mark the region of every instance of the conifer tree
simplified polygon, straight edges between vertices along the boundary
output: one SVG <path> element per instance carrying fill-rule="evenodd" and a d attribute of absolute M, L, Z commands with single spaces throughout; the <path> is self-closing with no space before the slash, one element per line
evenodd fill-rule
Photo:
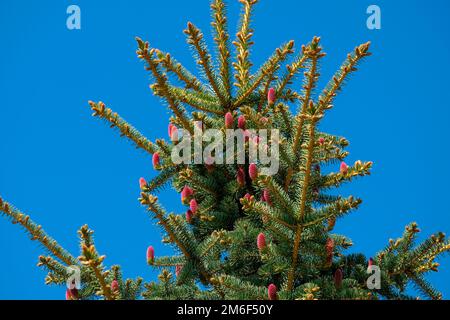
<path fill-rule="evenodd" d="M 360 44 L 346 58 L 342 65 L 322 91 L 317 88 L 321 61 L 325 56 L 318 36 L 296 50 L 293 41 L 282 44 L 255 72 L 251 60 L 251 49 L 253 45 L 252 12 L 258 0 L 241 0 L 242 13 L 235 39 L 230 39 L 224 0 L 212 0 L 211 7 L 213 20 L 212 25 L 217 56 L 213 59 L 200 30 L 190 21 L 184 31 L 202 76 L 198 78 L 169 55 L 137 37 L 137 54 L 153 80 L 151 89 L 173 113 L 168 126 L 168 138 L 152 142 L 102 102 L 89 102 L 94 116 L 103 119 L 151 157 L 153 168 L 160 173 L 148 182 L 144 177 L 138 181 L 141 191 L 139 200 L 150 216 L 165 233 L 164 242 L 174 248 L 176 255 L 160 256 L 150 245 L 147 251 L 147 265 L 161 270 L 158 281 L 146 283 L 141 279 L 123 279 L 120 266 L 106 267 L 103 255 L 96 250 L 91 230 L 85 224 L 79 231 L 81 253 L 78 257 L 71 255 L 28 217 L 0 197 L 0 211 L 14 223 L 21 226 L 46 249 L 48 256 L 40 256 L 38 265 L 47 270 L 46 284 L 65 285 L 69 275 L 66 266 L 78 266 L 81 271 L 81 288 L 67 288 L 67 299 L 233 299 L 411 299 L 405 290 L 408 283 L 413 283 L 424 297 L 438 300 L 442 297 L 425 278 L 427 273 L 438 270 L 437 258 L 450 250 L 450 241 L 440 232 L 418 245 L 414 243 L 419 229 L 415 223 L 409 224 L 400 238 L 392 241 L 372 259 L 360 254 L 345 254 L 352 243 L 347 237 L 333 232 L 336 221 L 360 206 L 362 200 L 354 196 L 335 195 L 336 188 L 358 177 L 369 175 L 373 162 L 356 161 L 352 166 L 345 163 L 348 141 L 344 137 L 320 131 L 319 124 L 332 107 L 336 96 L 363 59 L 369 56 L 369 43 Z M 243 155 L 245 164 L 222 164 L 207 158 L 200 163 L 175 163 L 172 156 L 174 149 L 186 135 L 209 130 L 239 129 L 244 138 L 244 155 L 233 154 L 234 160 Z M 267 149 L 274 143 L 279 144 L 279 170 L 273 175 L 265 174 L 261 163 L 249 161 L 252 147 Z M 156 196 L 158 190 L 169 183 L 180 193 L 182 203 L 186 205 L 186 213 L 168 213 Z M 381 273 L 380 289 L 369 289 L 367 285 L 367 269 L 377 265 Z M 260 129 L 279 130 L 280 140 L 265 140 L 253 132 Z M 321 173 L 323 167 L 335 169 L 330 173 Z M 297 79 L 301 79 L 302 85 L 295 85 Z M 209 144 L 201 141 L 202 149 Z M 216 157 L 226 150 L 219 150 Z"/>

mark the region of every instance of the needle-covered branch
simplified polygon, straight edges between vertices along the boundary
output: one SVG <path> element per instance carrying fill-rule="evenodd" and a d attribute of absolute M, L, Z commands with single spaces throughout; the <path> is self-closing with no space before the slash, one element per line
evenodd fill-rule
<path fill-rule="evenodd" d="M 68 266 L 73 265 L 77 265 L 78 261 L 69 253 L 63 248 L 42 229 L 41 225 L 36 224 L 30 217 L 21 212 L 9 203 L 4 200 L 0 196 L 0 212 L 7 216 L 6 217 L 10 219 L 13 224 L 18 224 L 30 235 L 31 239 L 37 241 L 53 256 Z"/>
<path fill-rule="evenodd" d="M 139 148 L 144 150 L 150 154 L 154 154 L 156 151 L 155 145 L 151 142 L 136 129 L 127 122 L 116 113 L 109 108 L 107 108 L 103 102 L 96 103 L 92 101 L 88 101 L 93 112 L 93 116 L 99 117 L 109 122 L 112 128 L 118 128 L 122 136 L 126 136 L 128 138 Z"/>
<path fill-rule="evenodd" d="M 229 37 L 227 24 L 226 11 L 226 3 L 222 0 L 214 0 L 211 4 L 211 8 L 213 12 L 213 20 L 212 24 L 215 36 L 214 35 L 214 40 L 216 43 L 219 55 L 218 59 L 219 61 L 219 66 L 220 74 L 222 82 L 226 96 L 227 101 L 231 99 L 232 92 L 231 75 L 231 70 Z"/>
<path fill-rule="evenodd" d="M 151 49 L 148 42 L 144 42 L 139 38 L 135 38 L 138 44 L 138 48 L 137 53 L 138 57 L 145 62 L 147 66 L 147 70 L 151 71 L 152 74 L 156 81 L 151 87 L 155 94 L 164 98 L 167 102 L 169 107 L 177 118 L 183 125 L 184 129 L 188 130 L 191 133 L 193 133 L 192 125 L 190 123 L 186 115 L 186 112 L 179 103 L 170 93 L 167 76 L 161 72 L 159 66 L 158 61 L 154 58 L 155 53 L 155 49 Z"/>
<path fill-rule="evenodd" d="M 199 80 L 193 75 L 177 61 L 168 53 L 165 53 L 155 48 L 156 57 L 157 55 L 158 60 L 157 62 L 165 68 L 167 72 L 170 72 L 176 75 L 180 81 L 184 83 L 186 89 L 191 89 L 197 92 L 205 92 L 206 90 L 200 80 Z"/>
<path fill-rule="evenodd" d="M 218 78 L 212 66 L 211 57 L 207 50 L 205 41 L 204 41 L 202 32 L 193 24 L 189 21 L 187 28 L 184 32 L 188 37 L 188 44 L 192 45 L 198 54 L 198 58 L 197 63 L 202 66 L 205 75 L 218 98 L 222 106 L 226 107 L 226 101 L 220 89 Z"/>
<path fill-rule="evenodd" d="M 169 143 L 162 138 L 151 142 L 124 120 L 102 103 L 90 102 L 94 115 L 106 120 L 139 147 L 152 155 L 152 165 L 158 174 L 148 182 L 143 178 L 139 179 L 141 193 L 139 199 L 164 233 L 162 242 L 175 248 L 175 256 L 159 256 L 152 245 L 147 248 L 147 263 L 160 271 L 158 281 L 145 284 L 142 298 L 151 299 L 410 299 L 405 292 L 410 283 L 425 297 L 438 300 L 442 295 L 428 282 L 427 274 L 438 270 L 438 259 L 450 251 L 450 242 L 441 232 L 416 245 L 418 228 L 415 224 L 409 225 L 400 239 L 390 241 L 388 246 L 372 259 L 360 254 L 349 254 L 345 251 L 354 243 L 347 236 L 333 233 L 341 218 L 359 207 L 362 200 L 355 196 L 341 195 L 335 189 L 357 177 L 370 175 L 372 162 L 357 161 L 351 166 L 346 164 L 348 141 L 344 138 L 321 130 L 319 124 L 350 75 L 369 53 L 369 43 L 358 46 L 348 57 L 320 95 L 316 93 L 321 59 L 324 55 L 317 36 L 288 62 L 294 50 L 293 40 L 282 46 L 252 74 L 250 54 L 253 34 L 251 16 L 256 0 L 242 0 L 242 15 L 237 30 L 236 57 L 231 58 L 225 0 L 211 0 L 212 24 L 217 55 L 213 58 L 207 50 L 205 38 L 198 28 L 189 22 L 185 34 L 205 79 L 204 83 L 167 53 L 150 47 L 149 43 L 137 38 L 139 59 L 143 61 L 153 80 L 151 89 L 172 111 L 168 126 Z M 81 263 L 81 289 L 66 292 L 69 299 L 137 299 L 141 294 L 142 278 L 124 280 L 119 266 L 105 267 L 94 245 L 91 231 L 85 225 L 80 231 L 82 253 L 79 259 L 72 257 L 27 217 L 0 198 L 0 210 L 45 246 L 51 257 L 40 257 L 39 264 L 49 272 L 46 278 L 48 284 L 63 284 L 66 280 L 64 265 Z M 181 196 L 181 202 L 186 208 L 183 214 L 168 213 L 152 194 L 170 183 Z M 179 164 L 171 158 L 174 150 L 189 135 L 194 137 L 187 160 Z M 234 128 L 243 134 L 241 148 L 229 152 L 223 143 L 223 135 Z M 380 267 L 381 289 L 371 290 L 367 283 L 371 267 Z M 206 134 L 209 129 L 222 134 L 222 145 L 213 143 L 204 136 L 196 141 L 196 133 Z M 270 131 L 270 149 L 261 129 Z M 258 146 L 258 158 L 251 156 L 252 146 Z M 274 171 L 269 176 L 266 170 L 270 166 Z M 297 78 L 303 81 L 301 87 L 297 87 Z"/>

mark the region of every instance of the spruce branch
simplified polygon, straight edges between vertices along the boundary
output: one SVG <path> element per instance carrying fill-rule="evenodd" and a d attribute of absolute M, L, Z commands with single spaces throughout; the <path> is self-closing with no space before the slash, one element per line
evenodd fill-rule
<path fill-rule="evenodd" d="M 197 258 L 189 247 L 184 244 L 177 236 L 175 231 L 170 227 L 168 219 L 165 216 L 165 212 L 157 202 L 157 197 L 145 193 L 141 193 L 140 203 L 147 206 L 148 210 L 153 212 L 159 223 L 164 229 L 169 236 L 172 242 L 176 244 L 187 260 L 193 260 L 197 262 L 199 266 L 199 273 L 202 277 L 204 281 L 213 285 L 216 290 L 222 295 L 221 289 L 211 282 L 211 275 L 204 269 L 203 265 Z"/>
<path fill-rule="evenodd" d="M 145 188 L 145 192 L 150 193 L 154 192 L 164 187 L 165 183 L 166 184 L 176 176 L 183 167 L 179 165 L 177 166 L 171 166 L 165 169 L 157 176 L 148 182 Z"/>
<path fill-rule="evenodd" d="M 2 213 L 11 220 L 13 224 L 18 224 L 30 235 L 32 240 L 35 240 L 41 243 L 47 251 L 62 262 L 68 266 L 73 265 L 77 265 L 78 261 L 69 253 L 63 248 L 42 229 L 41 225 L 37 225 L 31 218 L 18 210 L 13 206 L 7 202 L 0 196 L 0 213 Z"/>
<path fill-rule="evenodd" d="M 369 161 L 370 162 L 362 162 L 358 160 L 353 166 L 349 167 L 347 173 L 331 173 L 323 177 L 322 187 L 336 187 L 340 185 L 345 182 L 350 182 L 356 177 L 361 176 L 370 175 L 370 170 L 372 167 L 373 163 Z"/>
<path fill-rule="evenodd" d="M 103 271 L 103 263 L 105 256 L 100 256 L 97 251 L 94 245 L 92 238 L 93 231 L 89 229 L 88 225 L 83 225 L 78 232 L 81 242 L 81 254 L 78 259 L 83 265 L 87 267 L 93 272 L 98 283 L 101 289 L 95 293 L 102 296 L 104 296 L 106 300 L 114 300 L 111 291 L 110 285 L 106 283 L 106 278 L 110 271 Z"/>
<path fill-rule="evenodd" d="M 151 71 L 152 75 L 156 79 L 156 83 L 151 86 L 152 90 L 158 95 L 164 98 L 167 102 L 169 107 L 177 118 L 183 125 L 184 129 L 188 130 L 193 135 L 193 130 L 192 126 L 186 116 L 186 112 L 179 103 L 170 93 L 167 77 L 160 71 L 158 63 L 154 57 L 155 49 L 150 49 L 149 42 L 144 42 L 139 38 L 137 36 L 136 40 L 138 44 L 138 48 L 137 53 L 138 57 L 145 62 L 147 66 L 147 70 Z"/>
<path fill-rule="evenodd" d="M 156 149 L 152 142 L 151 142 L 136 129 L 128 123 L 115 112 L 114 112 L 109 108 L 107 108 L 103 102 L 96 103 L 92 101 L 88 101 L 93 112 L 93 116 L 99 117 L 109 122 L 111 128 L 118 128 L 121 133 L 121 136 L 125 136 L 131 140 L 137 147 L 144 150 L 150 154 L 154 154 L 156 151 Z"/>
<path fill-rule="evenodd" d="M 50 256 L 44 256 L 40 255 L 38 259 L 39 261 L 37 265 L 39 267 L 43 267 L 49 272 L 45 280 L 46 284 L 55 284 L 59 285 L 63 284 L 67 280 L 67 276 L 68 276 L 66 267 L 62 264 Z"/>
<path fill-rule="evenodd" d="M 182 181 L 189 182 L 194 186 L 216 197 L 218 195 L 216 191 L 215 181 L 210 178 L 201 176 L 196 174 L 195 174 L 193 170 L 189 168 L 186 168 L 180 172 L 180 176 L 179 177 Z"/>
<path fill-rule="evenodd" d="M 214 40 L 217 46 L 219 55 L 220 70 L 220 74 L 225 91 L 227 101 L 231 99 L 232 92 L 231 91 L 231 71 L 230 60 L 229 37 L 227 25 L 226 10 L 226 5 L 223 0 L 212 0 L 211 7 L 213 11 L 213 20 L 212 25 L 215 33 Z"/>
<path fill-rule="evenodd" d="M 231 63 L 225 0 L 212 0 L 212 24 L 217 56 L 209 55 L 203 33 L 190 22 L 184 32 L 207 82 L 203 83 L 169 54 L 152 47 L 137 37 L 137 54 L 151 75 L 154 83 L 150 87 L 154 94 L 162 99 L 173 113 L 170 119 L 169 134 L 172 140 L 173 127 L 187 129 L 192 136 L 197 120 L 203 123 L 202 129 L 215 129 L 225 133 L 225 129 L 238 127 L 246 132 L 244 159 L 250 158 L 249 144 L 254 143 L 266 148 L 253 133 L 255 129 L 279 130 L 279 171 L 272 176 L 264 176 L 261 169 L 262 161 L 243 165 L 209 164 L 174 164 L 170 156 L 177 141 L 170 143 L 160 138 L 153 143 L 101 102 L 89 102 L 95 116 L 104 119 L 140 148 L 153 155 L 153 167 L 160 173 L 148 183 L 143 178 L 139 181 L 141 192 L 139 200 L 165 233 L 162 242 L 173 246 L 179 254 L 155 259 L 153 247 L 147 250 L 148 263 L 155 268 L 163 268 L 156 282 L 145 284 L 144 299 L 368 299 L 411 299 L 404 292 L 411 282 L 426 298 L 441 299 L 441 295 L 426 279 L 427 273 L 438 272 L 438 259 L 450 251 L 450 239 L 440 232 L 416 245 L 418 229 L 416 223 L 407 226 L 401 238 L 389 241 L 389 245 L 371 260 L 360 254 L 344 254 L 353 242 L 343 235 L 332 234 L 337 219 L 359 207 L 361 199 L 351 196 L 329 195 L 325 192 L 357 177 L 370 174 L 372 162 L 356 161 L 352 167 L 341 161 L 339 172 L 321 174 L 321 168 L 346 159 L 348 142 L 345 138 L 319 131 L 318 124 L 349 77 L 363 58 L 369 55 L 369 43 L 358 46 L 347 58 L 316 100 L 315 91 L 319 76 L 320 60 L 324 56 L 318 36 L 302 48 L 289 64 L 285 62 L 295 50 L 293 40 L 279 47 L 255 73 L 251 73 L 250 51 L 252 43 L 251 13 L 258 0 L 242 0 L 242 14 L 235 44 L 237 59 Z M 80 264 L 83 286 L 75 298 L 135 299 L 141 295 L 142 278 L 124 280 L 119 266 L 113 266 L 108 270 L 103 264 L 105 256 L 100 256 L 95 247 L 91 230 L 86 225 L 79 230 L 81 254 L 78 259 L 71 256 L 27 217 L 0 198 L 0 210 L 15 223 L 19 224 L 49 251 L 50 257 L 39 256 L 39 265 L 48 271 L 46 284 L 63 284 L 66 278 L 65 264 Z M 170 182 L 181 195 L 182 203 L 190 206 L 184 215 L 168 213 L 152 194 Z M 382 289 L 375 291 L 366 289 L 367 269 L 371 265 L 380 266 Z M 289 86 L 304 71 L 303 87 L 301 94 Z M 294 116 L 289 109 L 295 103 L 300 104 Z M 213 150 L 221 155 L 224 150 Z"/>
<path fill-rule="evenodd" d="M 306 48 L 310 48 L 311 44 L 307 44 L 309 45 L 303 45 L 300 53 L 296 58 L 292 64 L 286 66 L 287 71 L 285 75 L 278 81 L 276 88 L 276 92 L 278 93 L 283 92 L 287 85 L 291 84 L 292 81 L 298 72 L 299 72 L 305 67 L 305 63 L 306 61 L 309 57 L 306 53 L 308 49 Z M 276 103 L 276 99 L 275 102 L 273 103 Z"/>
<path fill-rule="evenodd" d="M 169 86 L 169 90 L 172 95 L 178 100 L 198 110 L 218 115 L 224 115 L 225 113 L 218 101 L 210 101 L 206 100 L 200 95 L 193 92 L 190 92 L 177 87 Z"/>
<path fill-rule="evenodd" d="M 261 184 L 265 186 L 270 192 L 271 196 L 274 200 L 282 209 L 287 215 L 292 216 L 296 216 L 293 210 L 292 201 L 287 193 L 278 184 L 271 176 L 267 176 L 260 179 Z"/>
<path fill-rule="evenodd" d="M 270 57 L 266 63 L 264 63 L 253 78 L 248 85 L 241 87 L 238 96 L 233 104 L 233 109 L 239 108 L 254 91 L 262 82 L 265 78 L 269 78 L 273 76 L 273 75 L 279 67 L 279 63 L 285 60 L 289 54 L 293 53 L 294 41 L 290 41 L 279 48 L 276 49 L 274 54 Z"/>
<path fill-rule="evenodd" d="M 296 126 L 292 144 L 292 152 L 296 158 L 297 157 L 304 128 L 305 117 L 309 108 L 311 109 L 313 103 L 311 99 L 312 93 L 316 85 L 318 79 L 317 66 L 319 59 L 325 55 L 322 51 L 322 49 L 319 44 L 320 42 L 320 37 L 314 37 L 310 46 L 306 49 L 304 49 L 304 55 L 310 59 L 311 64 L 306 73 L 306 79 L 303 96 L 300 98 L 302 103 L 300 111 L 295 118 Z M 292 176 L 295 172 L 293 167 L 288 169 L 285 181 L 285 190 L 287 190 L 292 178 Z"/>
<path fill-rule="evenodd" d="M 287 283 L 287 289 L 290 293 L 293 290 L 298 259 L 299 247 L 300 245 L 301 235 L 303 231 L 303 227 L 300 222 L 302 222 L 306 213 L 307 199 L 308 194 L 310 186 L 311 168 L 313 160 L 313 156 L 315 139 L 315 128 L 317 120 L 311 119 L 309 126 L 309 135 L 308 140 L 309 142 L 307 150 L 307 158 L 305 166 L 305 170 L 304 179 L 302 185 L 302 190 L 300 199 L 300 206 L 299 211 L 297 217 L 299 222 L 297 226 L 293 247 L 291 268 L 289 272 Z"/>
<path fill-rule="evenodd" d="M 369 53 L 370 41 L 355 48 L 354 53 L 348 55 L 346 60 L 323 91 L 318 100 L 317 111 L 321 113 L 325 110 L 332 107 L 332 102 L 336 95 L 338 91 L 340 91 L 344 82 L 349 75 L 357 70 L 356 66 L 360 61 L 366 57 L 371 55 L 370 51 Z"/>
<path fill-rule="evenodd" d="M 186 263 L 185 257 L 183 256 L 166 256 L 164 257 L 160 257 L 156 258 L 152 265 L 153 266 L 159 268 L 175 267 Z"/>
<path fill-rule="evenodd" d="M 242 300 L 264 300 L 266 296 L 266 288 L 255 286 L 248 282 L 240 280 L 239 278 L 228 275 L 220 275 L 216 281 L 227 291 L 228 295 L 235 299 Z"/>
<path fill-rule="evenodd" d="M 427 280 L 425 280 L 423 276 L 419 275 L 413 275 L 415 276 L 411 276 L 412 283 L 413 282 L 416 286 L 416 287 L 419 291 L 423 293 L 423 295 L 428 297 L 433 300 L 441 300 L 442 298 L 442 294 L 435 289 Z"/>
<path fill-rule="evenodd" d="M 184 32 L 188 37 L 188 43 L 194 47 L 197 52 L 199 58 L 197 62 L 199 64 L 203 67 L 204 72 L 210 84 L 217 96 L 222 106 L 226 109 L 227 104 L 225 99 L 220 89 L 219 84 L 211 63 L 211 57 L 206 48 L 206 45 L 203 38 L 203 35 L 199 29 L 193 24 L 189 22 Z"/>
<path fill-rule="evenodd" d="M 231 241 L 229 237 L 227 237 L 226 232 L 223 230 L 214 230 L 208 238 L 202 243 L 200 245 L 197 251 L 198 251 L 199 258 L 203 258 L 210 255 L 214 254 L 217 250 L 219 248 L 227 244 Z"/>
<path fill-rule="evenodd" d="M 252 64 L 250 60 L 250 47 L 254 44 L 251 40 L 253 35 L 253 31 L 250 26 L 251 22 L 251 16 L 253 7 L 259 0 L 239 0 L 243 7 L 243 12 L 241 18 L 240 25 L 238 31 L 236 35 L 236 40 L 232 42 L 236 47 L 237 53 L 236 60 L 233 64 L 235 71 L 235 78 L 236 82 L 233 84 L 237 87 L 241 89 L 246 88 L 251 79 L 250 70 Z"/>
<path fill-rule="evenodd" d="M 249 199 L 242 198 L 241 202 L 244 211 L 250 214 L 256 214 L 260 215 L 263 221 L 266 220 L 272 221 L 276 224 L 278 224 L 292 231 L 296 231 L 296 227 L 288 222 L 286 222 L 287 219 L 286 214 L 275 208 L 268 206 L 267 204 L 260 201 L 255 201 L 254 197 Z"/>
<path fill-rule="evenodd" d="M 200 80 L 199 80 L 186 69 L 168 53 L 165 53 L 158 49 L 155 49 L 156 57 L 157 55 L 158 60 L 157 62 L 165 68 L 167 72 L 170 72 L 176 75 L 180 81 L 184 83 L 186 89 L 191 89 L 197 92 L 201 93 L 206 92 L 206 90 Z"/>
<path fill-rule="evenodd" d="M 358 208 L 362 201 L 361 199 L 355 199 L 352 195 L 346 199 L 339 199 L 335 202 L 317 209 L 314 209 L 310 216 L 306 218 L 303 224 L 302 224 L 304 228 L 315 225 L 329 219 L 340 217 L 346 214 L 350 211 Z"/>

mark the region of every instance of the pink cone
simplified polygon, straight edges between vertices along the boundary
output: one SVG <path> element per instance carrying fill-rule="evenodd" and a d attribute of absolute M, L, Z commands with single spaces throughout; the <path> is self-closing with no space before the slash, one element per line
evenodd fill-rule
<path fill-rule="evenodd" d="M 227 114 L 226 112 L 225 119 L 225 126 L 228 130 L 229 129 L 233 128 L 234 121 L 233 116 L 229 111 Z"/>
<path fill-rule="evenodd" d="M 271 192 L 267 189 L 264 189 L 263 192 L 262 196 L 264 200 L 267 204 L 271 206 L 272 204 L 270 193 Z"/>
<path fill-rule="evenodd" d="M 168 134 L 169 138 L 171 138 L 172 132 L 172 128 L 175 126 L 171 123 L 169 123 L 168 128 Z"/>
<path fill-rule="evenodd" d="M 245 142 L 248 142 L 249 141 L 251 137 L 251 133 L 250 131 L 246 129 L 247 130 L 244 130 L 243 134 Z"/>
<path fill-rule="evenodd" d="M 245 173 L 243 169 L 241 168 L 239 168 L 237 172 L 237 178 L 236 176 L 237 182 L 241 188 L 242 187 L 245 185 Z"/>
<path fill-rule="evenodd" d="M 249 177 L 253 180 L 255 180 L 257 178 L 258 174 L 258 170 L 256 164 L 252 163 L 249 166 Z"/>
<path fill-rule="evenodd" d="M 268 296 L 269 300 L 277 300 L 277 288 L 274 284 L 270 284 L 268 287 Z"/>
<path fill-rule="evenodd" d="M 274 88 L 271 88 L 268 90 L 268 94 L 267 99 L 269 104 L 274 104 L 276 97 L 275 89 Z"/>
<path fill-rule="evenodd" d="M 170 138 L 172 142 L 177 142 L 179 138 L 178 135 L 178 128 L 176 126 L 172 126 Z"/>
<path fill-rule="evenodd" d="M 142 176 L 139 180 L 140 189 L 142 190 L 147 184 L 146 180 L 145 180 Z"/>
<path fill-rule="evenodd" d="M 160 168 L 160 158 L 159 153 L 154 153 L 152 157 L 152 161 L 154 169 L 156 169 L 156 170 Z"/>
<path fill-rule="evenodd" d="M 369 273 L 371 266 L 373 265 L 373 261 L 374 262 L 372 257 L 370 257 L 368 261 L 368 269 L 367 269 Z"/>
<path fill-rule="evenodd" d="M 323 145 L 325 141 L 326 140 L 322 137 L 318 139 L 318 141 L 319 145 Z"/>
<path fill-rule="evenodd" d="M 244 196 L 245 199 L 249 201 L 251 200 L 251 195 L 248 193 L 247 192 Z"/>
<path fill-rule="evenodd" d="M 257 246 L 260 251 L 264 249 L 265 247 L 266 249 L 266 239 L 264 233 L 260 233 L 259 235 L 258 233 L 257 240 Z"/>
<path fill-rule="evenodd" d="M 245 130 L 246 120 L 244 115 L 240 115 L 242 116 L 239 116 L 238 121 L 238 128 L 244 130 Z"/>
<path fill-rule="evenodd" d="M 343 279 L 343 273 L 341 269 L 337 269 L 334 275 L 334 280 L 335 286 L 337 289 L 341 288 Z"/>
<path fill-rule="evenodd" d="M 147 250 L 147 262 L 150 266 L 151 265 L 154 263 L 154 248 L 151 246 L 149 246 Z"/>
<path fill-rule="evenodd" d="M 119 285 L 117 280 L 115 279 L 111 282 L 111 286 L 110 286 L 112 291 L 115 292 L 115 291 L 119 291 Z"/>
<path fill-rule="evenodd" d="M 190 198 L 193 194 L 193 190 L 188 186 L 185 186 L 182 191 L 181 194 L 181 200 L 183 204 L 187 204 L 190 199 Z"/>
<path fill-rule="evenodd" d="M 193 213 L 189 208 L 186 213 L 186 220 L 189 224 L 192 222 L 193 214 Z"/>
<path fill-rule="evenodd" d="M 197 199 L 192 199 L 190 202 L 190 208 L 193 214 L 195 215 L 198 209 L 198 204 L 196 200 Z"/>
<path fill-rule="evenodd" d="M 66 290 L 65 297 L 66 300 L 72 300 L 70 289 L 67 288 Z"/>
<path fill-rule="evenodd" d="M 340 169 L 340 173 L 345 175 L 346 174 L 348 173 L 348 166 L 345 162 L 341 162 Z"/>
<path fill-rule="evenodd" d="M 67 287 L 65 296 L 66 300 L 78 300 L 79 296 L 78 291 L 76 288 L 70 289 L 68 288 Z"/>
<path fill-rule="evenodd" d="M 178 277 L 182 270 L 183 266 L 181 265 L 176 265 L 175 273 L 177 277 Z"/>

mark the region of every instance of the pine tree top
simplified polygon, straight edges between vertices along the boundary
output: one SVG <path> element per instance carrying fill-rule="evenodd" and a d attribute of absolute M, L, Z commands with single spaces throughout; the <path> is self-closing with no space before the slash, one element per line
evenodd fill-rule
<path fill-rule="evenodd" d="M 71 276 L 66 266 L 75 266 L 81 271 L 80 287 L 69 287 L 65 295 L 70 299 L 88 299 L 94 297 L 109 299 L 264 299 L 407 299 L 406 286 L 411 281 L 426 298 L 438 299 L 442 297 L 425 278 L 425 274 L 438 269 L 437 257 L 450 250 L 450 241 L 440 232 L 414 247 L 414 241 L 419 230 L 415 222 L 409 225 L 400 239 L 390 241 L 388 246 L 372 258 L 344 253 L 352 244 L 351 239 L 333 232 L 338 219 L 358 208 L 362 200 L 354 196 L 336 195 L 336 189 L 357 177 L 369 175 L 373 162 L 356 161 L 352 166 L 346 163 L 348 142 L 344 137 L 320 131 L 319 124 L 333 106 L 337 95 L 362 60 L 370 55 L 370 42 L 357 46 L 346 58 L 324 89 L 317 89 L 321 61 L 325 56 L 318 36 L 296 50 L 293 40 L 282 44 L 256 71 L 251 61 L 251 49 L 253 45 L 252 12 L 257 0 L 240 0 L 243 9 L 234 41 L 228 32 L 225 1 L 213 0 L 211 5 L 216 56 L 210 54 L 202 33 L 195 25 L 189 22 L 184 32 L 199 68 L 200 78 L 189 71 L 169 55 L 137 37 L 137 55 L 153 79 L 151 89 L 173 113 L 168 128 L 168 139 L 149 140 L 102 102 L 89 102 L 93 115 L 103 119 L 152 157 L 152 165 L 160 174 L 148 181 L 143 177 L 139 182 L 141 189 L 140 202 L 165 233 L 164 242 L 175 248 L 177 255 L 162 257 L 149 245 L 146 262 L 152 267 L 162 269 L 157 282 L 144 283 L 142 279 L 123 279 L 120 266 L 106 267 L 104 256 L 97 252 L 91 230 L 85 225 L 79 231 L 81 253 L 79 257 L 72 256 L 28 217 L 0 198 L 0 211 L 23 228 L 48 251 L 49 255 L 39 257 L 39 265 L 49 271 L 45 283 L 64 285 Z M 186 206 L 186 213 L 168 213 L 159 202 L 155 193 L 169 183 L 181 194 L 181 200 Z M 228 153 L 225 134 L 229 131 L 236 132 L 239 152 Z M 267 164 L 260 157 L 252 161 L 253 152 L 264 155 L 278 164 L 274 172 L 265 171 Z M 197 146 L 203 151 L 198 155 L 193 138 L 197 133 L 202 137 Z M 206 137 L 212 131 L 220 138 L 214 143 Z M 221 163 L 218 159 L 225 154 L 227 162 Z M 263 129 L 272 133 L 269 137 L 263 136 Z"/>

